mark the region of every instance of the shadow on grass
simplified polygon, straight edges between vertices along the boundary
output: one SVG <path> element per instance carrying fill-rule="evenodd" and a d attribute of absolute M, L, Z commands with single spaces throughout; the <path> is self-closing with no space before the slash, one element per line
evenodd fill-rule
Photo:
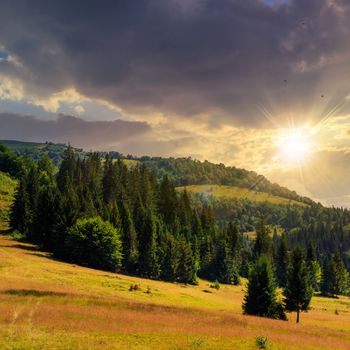
<path fill-rule="evenodd" d="M 338 295 L 334 295 L 328 294 L 326 295 L 321 293 L 318 293 L 314 295 L 321 298 L 333 299 L 335 300 L 339 300 L 339 296 Z"/>
<path fill-rule="evenodd" d="M 12 230 L 10 229 L 0 229 L 0 235 L 6 235 L 10 234 Z"/>
<path fill-rule="evenodd" d="M 0 294 L 8 295 L 23 296 L 32 296 L 36 297 L 53 296 L 67 296 L 67 294 L 65 293 L 49 291 L 44 291 L 29 289 L 10 289 L 2 291 L 1 290 Z"/>
<path fill-rule="evenodd" d="M 7 247 L 12 247 L 14 248 L 21 249 L 29 251 L 40 251 L 40 250 L 38 246 L 28 245 L 19 243 L 14 245 L 12 245 Z"/>

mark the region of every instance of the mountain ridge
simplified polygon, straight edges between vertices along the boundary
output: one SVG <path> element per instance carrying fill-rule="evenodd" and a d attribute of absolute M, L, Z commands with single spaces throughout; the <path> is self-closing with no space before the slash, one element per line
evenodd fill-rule
<path fill-rule="evenodd" d="M 233 166 L 227 166 L 222 163 L 217 164 L 207 161 L 201 161 L 187 157 L 155 157 L 145 156 L 137 157 L 130 155 L 125 156 L 121 153 L 114 151 L 95 151 L 98 153 L 104 155 L 110 154 L 114 159 L 120 159 L 139 162 L 155 172 L 159 180 L 166 175 L 177 186 L 202 185 L 213 185 L 230 186 L 244 188 L 252 191 L 268 193 L 272 195 L 303 203 L 308 205 L 315 204 L 315 201 L 307 197 L 297 194 L 297 192 L 270 181 L 264 176 L 255 172 Z M 47 153 L 57 166 L 62 158 L 65 150 L 68 146 L 64 144 L 58 144 L 51 142 L 30 142 L 15 140 L 0 140 L 0 144 L 3 144 L 21 156 L 29 156 L 36 161 L 43 153 Z M 78 153 L 85 154 L 90 153 L 78 148 L 74 148 Z"/>

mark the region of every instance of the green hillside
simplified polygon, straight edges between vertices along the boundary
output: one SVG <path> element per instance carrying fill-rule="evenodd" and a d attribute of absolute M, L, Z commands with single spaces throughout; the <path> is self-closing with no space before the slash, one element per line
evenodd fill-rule
<path fill-rule="evenodd" d="M 216 164 L 206 161 L 203 162 L 189 158 L 172 158 L 150 157 L 146 156 L 142 157 L 125 156 L 118 152 L 113 151 L 108 153 L 115 159 L 121 158 L 129 165 L 142 164 L 157 174 L 158 179 L 162 179 L 165 175 L 178 186 L 201 185 L 213 185 L 230 186 L 236 188 L 241 188 L 244 198 L 248 197 L 252 200 L 264 200 L 262 196 L 252 196 L 247 194 L 256 192 L 269 194 L 269 201 L 275 203 L 279 204 L 279 200 L 273 198 L 278 197 L 297 202 L 301 202 L 307 204 L 313 204 L 312 199 L 298 195 L 297 193 L 270 181 L 263 176 L 251 171 L 221 164 Z M 2 143 L 20 155 L 30 156 L 35 160 L 39 159 L 42 154 L 48 154 L 57 166 L 60 162 L 67 146 L 62 144 L 25 142 L 17 141 L 0 140 L 0 144 Z M 76 149 L 77 153 L 84 155 L 84 151 L 80 149 Z M 108 152 L 98 152 L 103 156 Z M 250 191 L 242 191 L 246 189 Z"/>
<path fill-rule="evenodd" d="M 307 207 L 308 205 L 302 202 L 281 197 L 273 195 L 268 193 L 255 191 L 250 189 L 233 186 L 211 185 L 190 185 L 188 186 L 181 186 L 176 189 L 180 190 L 186 189 L 188 192 L 202 195 L 206 197 L 222 198 L 231 199 L 246 199 L 250 201 L 265 202 L 274 203 L 272 204 L 297 205 L 303 207 Z"/>
<path fill-rule="evenodd" d="M 63 144 L 55 144 L 50 142 L 42 143 L 30 142 L 26 142 L 11 140 L 0 140 L 0 144 L 2 144 L 6 146 L 16 153 L 21 156 L 28 156 L 34 160 L 38 160 L 44 154 L 48 154 L 53 161 L 56 165 L 60 162 L 63 156 L 65 150 L 67 146 Z"/>

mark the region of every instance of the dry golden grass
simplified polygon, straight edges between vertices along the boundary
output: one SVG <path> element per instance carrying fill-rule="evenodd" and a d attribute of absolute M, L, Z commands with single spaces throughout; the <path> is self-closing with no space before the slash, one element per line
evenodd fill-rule
<path fill-rule="evenodd" d="M 201 280 L 199 286 L 187 286 L 148 280 L 90 269 L 64 263 L 53 260 L 45 253 L 37 251 L 33 246 L 13 241 L 5 237 L 0 237 L 0 349 L 209 349 L 256 349 L 255 337 L 260 335 L 268 337 L 272 349 L 350 349 L 350 301 L 346 298 L 337 299 L 314 298 L 311 311 L 301 316 L 301 324 L 295 324 L 293 314 L 288 322 L 245 316 L 240 313 L 244 286 L 222 286 L 218 291 L 209 288 L 209 283 Z M 129 292 L 129 286 L 136 283 L 141 286 L 141 290 Z M 146 293 L 148 285 L 151 290 L 150 294 Z"/>

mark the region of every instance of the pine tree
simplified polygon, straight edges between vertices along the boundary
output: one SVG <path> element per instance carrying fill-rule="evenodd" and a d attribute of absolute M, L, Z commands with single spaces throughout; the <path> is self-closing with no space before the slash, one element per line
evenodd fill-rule
<path fill-rule="evenodd" d="M 271 257 L 272 253 L 272 240 L 270 236 L 270 232 L 268 228 L 266 227 L 263 219 L 260 219 L 258 227 L 256 231 L 256 237 L 254 247 L 254 254 L 255 258 L 257 258 L 262 255 L 265 255 Z"/>
<path fill-rule="evenodd" d="M 291 263 L 288 272 L 286 288 L 284 289 L 285 303 L 285 307 L 287 311 L 297 311 L 297 318 L 296 322 L 299 323 L 299 316 L 301 311 L 307 311 L 309 307 L 310 302 L 313 295 L 313 290 L 310 281 L 309 277 L 309 273 L 305 262 L 303 252 L 301 248 L 298 245 L 293 251 L 291 259 Z"/>
<path fill-rule="evenodd" d="M 176 192 L 174 186 L 166 175 L 165 175 L 160 184 L 159 191 L 159 196 L 158 205 L 159 211 L 162 217 L 164 222 L 170 229 L 174 229 L 175 221 L 177 216 L 178 208 L 178 201 Z"/>
<path fill-rule="evenodd" d="M 279 287 L 285 287 L 287 278 L 287 273 L 289 261 L 288 251 L 286 239 L 284 234 L 283 234 L 280 240 L 278 247 L 276 259 L 276 275 Z"/>
<path fill-rule="evenodd" d="M 31 220 L 32 214 L 30 206 L 30 201 L 28 193 L 26 187 L 26 179 L 23 175 L 19 182 L 15 195 L 14 203 L 13 203 L 10 215 L 10 226 L 13 230 L 17 230 L 24 235 L 28 236 L 31 224 Z"/>
<path fill-rule="evenodd" d="M 121 210 L 120 215 L 122 236 L 123 254 L 123 267 L 124 271 L 131 273 L 136 273 L 138 268 L 138 264 L 139 254 L 138 245 L 137 234 L 129 207 L 126 201 L 124 201 L 121 206 Z"/>
<path fill-rule="evenodd" d="M 196 262 L 194 258 L 190 244 L 183 238 L 178 241 L 179 247 L 179 256 L 178 277 L 179 281 L 184 283 L 197 284 L 197 271 Z"/>
<path fill-rule="evenodd" d="M 331 284 L 333 284 L 331 280 L 331 272 L 330 261 L 328 261 L 325 259 L 324 259 L 322 267 L 322 272 L 321 287 L 321 291 L 322 295 L 326 296 L 329 295 L 331 288 Z M 332 270 L 335 271 L 335 268 Z M 333 274 L 334 276 L 334 271 Z"/>
<path fill-rule="evenodd" d="M 216 251 L 215 264 L 214 268 L 216 272 L 216 277 L 219 282 L 224 283 L 238 285 L 240 282 L 239 269 L 238 264 L 236 258 L 236 249 L 237 241 L 232 243 L 232 232 L 230 232 L 230 239 L 228 230 L 233 229 L 230 227 L 226 230 L 225 228 L 222 232 L 216 245 L 217 247 Z M 239 238 L 234 236 L 234 240 Z"/>
<path fill-rule="evenodd" d="M 38 198 L 38 202 L 33 217 L 33 223 L 32 227 L 33 231 L 33 241 L 45 249 L 51 251 L 54 247 L 53 243 L 53 239 L 58 218 L 57 215 L 56 198 L 57 200 L 57 190 L 53 183 L 46 186 L 42 186 Z"/>
<path fill-rule="evenodd" d="M 309 274 L 310 281 L 312 286 L 315 291 L 319 291 L 321 279 L 321 268 L 317 260 L 316 255 L 315 248 L 312 242 L 310 241 L 309 241 L 307 249 L 306 263 Z"/>
<path fill-rule="evenodd" d="M 176 240 L 168 231 L 166 235 L 165 241 L 164 254 L 163 252 L 164 257 L 162 263 L 162 275 L 161 275 L 164 280 L 171 281 L 175 281 L 177 278 L 179 269 L 180 257 L 179 247 Z"/>
<path fill-rule="evenodd" d="M 138 242 L 139 247 L 141 247 L 139 257 L 139 270 L 142 276 L 143 275 L 151 278 L 155 278 L 159 277 L 160 271 L 160 267 L 158 259 L 157 250 L 157 225 L 155 216 L 151 209 L 143 207 L 140 197 L 135 208 L 135 216 L 136 214 L 135 227 L 137 232 Z"/>
<path fill-rule="evenodd" d="M 266 255 L 262 255 L 257 260 L 250 274 L 248 282 L 248 287 L 245 297 L 244 295 L 243 310 L 245 314 L 246 314 L 272 318 L 285 319 L 282 305 L 277 301 L 276 284 L 271 266 L 270 260 Z"/>
<path fill-rule="evenodd" d="M 347 284 L 348 286 L 349 275 L 344 264 L 342 257 L 339 251 L 340 250 L 337 250 L 333 257 L 333 260 L 335 264 L 336 269 L 335 282 L 335 286 L 334 290 L 336 295 L 344 294 L 346 292 Z"/>
<path fill-rule="evenodd" d="M 57 174 L 57 183 L 58 187 L 60 190 L 64 190 L 66 185 L 68 181 L 73 184 L 74 178 L 77 173 L 77 164 L 78 162 L 77 157 L 72 147 L 69 145 L 65 151 L 64 156 Z"/>

